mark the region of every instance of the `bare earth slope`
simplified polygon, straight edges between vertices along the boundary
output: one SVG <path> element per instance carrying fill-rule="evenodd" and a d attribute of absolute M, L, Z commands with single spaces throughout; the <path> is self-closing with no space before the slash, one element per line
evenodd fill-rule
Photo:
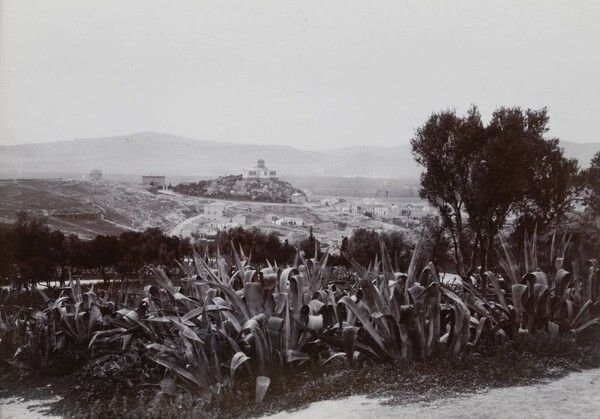
<path fill-rule="evenodd" d="M 101 234 L 118 234 L 127 230 L 142 230 L 149 227 L 158 227 L 168 231 L 189 216 L 197 214 L 202 206 L 203 200 L 192 197 L 173 196 L 151 193 L 139 185 L 101 181 L 95 182 L 80 180 L 12 180 L 0 182 L 0 221 L 7 222 L 14 220 L 17 211 L 25 209 L 46 217 L 50 226 L 68 233 L 75 233 L 85 237 L 91 237 Z"/>

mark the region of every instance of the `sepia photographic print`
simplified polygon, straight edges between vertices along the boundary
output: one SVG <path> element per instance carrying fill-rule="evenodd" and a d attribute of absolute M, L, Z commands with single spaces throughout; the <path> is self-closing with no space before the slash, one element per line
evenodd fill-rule
<path fill-rule="evenodd" d="M 406 0 L 402 1 L 306 0 L 0 0 L 0 418 L 307 418 L 600 418 L 600 133 L 600 0 Z"/>

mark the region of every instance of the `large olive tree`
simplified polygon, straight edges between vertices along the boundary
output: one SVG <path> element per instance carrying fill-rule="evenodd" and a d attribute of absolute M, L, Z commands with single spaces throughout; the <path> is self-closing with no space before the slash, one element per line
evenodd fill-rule
<path fill-rule="evenodd" d="M 586 190 L 584 202 L 591 213 L 594 217 L 600 217 L 600 152 L 597 152 L 594 156 L 591 161 L 590 167 L 585 170 L 582 174 L 585 188 Z"/>
<path fill-rule="evenodd" d="M 566 159 L 556 139 L 547 139 L 543 136 L 548 130 L 549 117 L 545 108 L 540 110 L 523 110 L 517 107 L 496 109 L 487 125 L 483 123 L 478 109 L 473 106 L 464 117 L 451 110 L 435 113 L 417 130 L 411 142 L 413 155 L 418 163 L 425 168 L 421 176 L 421 196 L 438 209 L 444 224 L 451 236 L 456 269 L 460 275 L 469 276 L 480 266 L 484 270 L 494 237 L 510 215 L 514 216 L 517 222 L 529 222 L 545 224 L 559 217 L 569 208 L 572 178 L 577 174 L 578 166 L 576 159 Z"/>

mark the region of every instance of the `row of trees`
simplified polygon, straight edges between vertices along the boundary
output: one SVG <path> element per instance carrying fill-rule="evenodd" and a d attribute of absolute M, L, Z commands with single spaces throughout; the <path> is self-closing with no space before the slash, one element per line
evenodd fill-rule
<path fill-rule="evenodd" d="M 218 248 L 222 255 L 228 256 L 233 254 L 231 246 L 235 247 L 236 251 L 241 251 L 247 256 L 251 256 L 253 265 L 260 266 L 265 265 L 267 260 L 271 263 L 276 263 L 280 266 L 285 266 L 293 264 L 299 251 L 308 258 L 313 258 L 316 252 L 318 259 L 322 256 L 321 244 L 314 236 L 311 231 L 308 237 L 295 245 L 280 240 L 279 236 L 273 232 L 268 234 L 258 228 L 246 229 L 240 227 L 219 232 L 215 240 L 206 240 L 198 244 L 199 252 L 203 255 L 206 249 L 209 254 L 214 255 Z M 343 239 L 341 245 L 341 255 L 331 254 L 328 260 L 329 267 L 339 265 L 350 266 L 347 256 L 365 267 L 373 262 L 380 251 L 380 240 L 383 240 L 398 269 L 404 270 L 408 267 L 414 243 L 401 232 L 395 231 L 379 233 L 373 230 L 360 228 L 353 231 L 351 235 Z M 443 265 L 447 261 L 448 245 L 439 228 L 433 219 L 429 219 L 424 240 L 425 246 L 429 249 L 428 255 L 432 254 L 437 255 L 437 261 Z"/>
<path fill-rule="evenodd" d="M 193 248 L 189 240 L 166 236 L 161 230 L 154 228 L 141 232 L 124 232 L 119 237 L 99 235 L 92 240 L 83 240 L 74 235 L 65 236 L 62 232 L 50 229 L 43 219 L 31 217 L 20 211 L 14 224 L 0 224 L 0 277 L 3 282 L 39 283 L 54 280 L 66 280 L 68 272 L 98 275 L 106 280 L 114 278 L 137 277 L 143 275 L 145 267 L 161 265 L 170 268 L 177 268 L 176 262 L 193 255 Z M 216 239 L 196 243 L 196 251 L 200 254 L 216 255 L 217 250 L 226 258 L 233 255 L 232 246 L 251 257 L 254 265 L 261 268 L 268 261 L 286 267 L 294 263 L 299 251 L 308 257 L 313 257 L 316 249 L 319 258 L 322 254 L 321 245 L 311 232 L 308 238 L 294 245 L 280 239 L 276 233 L 266 233 L 257 228 L 245 230 L 241 227 L 218 233 Z M 372 230 L 356 229 L 351 236 L 343 239 L 341 249 L 344 255 L 332 255 L 329 259 L 329 266 L 341 265 L 350 266 L 345 256 L 350 257 L 366 267 L 373 262 L 379 250 L 380 238 L 384 242 L 398 269 L 406 269 L 409 263 L 413 243 L 399 231 L 379 233 Z M 428 230 L 425 242 L 431 248 L 429 254 L 441 255 L 438 262 L 442 262 L 449 247 L 433 223 Z"/>
<path fill-rule="evenodd" d="M 451 240 L 452 251 L 456 272 L 464 276 L 469 276 L 478 270 L 485 271 L 494 255 L 494 240 L 510 218 L 514 225 L 514 242 L 519 243 L 526 232 L 550 230 L 565 220 L 575 201 L 582 198 L 582 191 L 588 191 L 584 201 L 596 215 L 600 215 L 600 153 L 593 159 L 591 168 L 580 173 L 577 160 L 566 158 L 557 138 L 544 138 L 548 130 L 549 118 L 546 107 L 540 110 L 523 110 L 518 107 L 496 109 L 487 125 L 483 122 L 477 107 L 472 106 L 465 116 L 459 116 L 453 109 L 432 114 L 423 126 L 417 129 L 411 144 L 414 157 L 424 168 L 421 178 L 421 196 L 438 209 L 445 230 Z"/>
<path fill-rule="evenodd" d="M 44 220 L 28 216 L 26 212 L 20 212 L 14 224 L 0 224 L 0 277 L 4 282 L 18 280 L 23 283 L 35 283 L 53 280 L 65 280 L 69 271 L 93 270 L 105 279 L 117 275 L 121 277 L 139 275 L 145 265 L 163 265 L 167 267 L 175 267 L 175 261 L 191 253 L 190 241 L 166 236 L 158 229 L 154 228 L 141 232 L 126 232 L 117 237 L 100 235 L 92 240 L 82 240 L 75 235 L 65 235 L 59 231 L 50 229 Z"/>

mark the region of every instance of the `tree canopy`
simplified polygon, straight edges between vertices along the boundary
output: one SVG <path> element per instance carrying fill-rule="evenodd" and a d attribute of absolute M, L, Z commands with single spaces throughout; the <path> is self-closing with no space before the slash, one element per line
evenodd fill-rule
<path fill-rule="evenodd" d="M 494 238 L 509 216 L 515 217 L 516 224 L 539 224 L 543 226 L 563 215 L 569 207 L 573 179 L 578 170 L 577 160 L 565 157 L 557 139 L 546 139 L 549 120 L 546 108 L 535 110 L 503 107 L 496 110 L 488 124 L 484 124 L 477 107 L 472 106 L 465 116 L 460 116 L 453 110 L 434 113 L 416 132 L 411 144 L 414 158 L 425 169 L 421 177 L 421 197 L 428 200 L 439 211 L 445 227 L 450 232 L 457 273 L 466 276 L 472 274 L 479 265 L 485 270 L 489 251 Z"/>
<path fill-rule="evenodd" d="M 600 152 L 597 152 L 594 156 L 591 161 L 590 167 L 583 171 L 583 179 L 586 192 L 585 203 L 594 216 L 600 216 Z"/>

